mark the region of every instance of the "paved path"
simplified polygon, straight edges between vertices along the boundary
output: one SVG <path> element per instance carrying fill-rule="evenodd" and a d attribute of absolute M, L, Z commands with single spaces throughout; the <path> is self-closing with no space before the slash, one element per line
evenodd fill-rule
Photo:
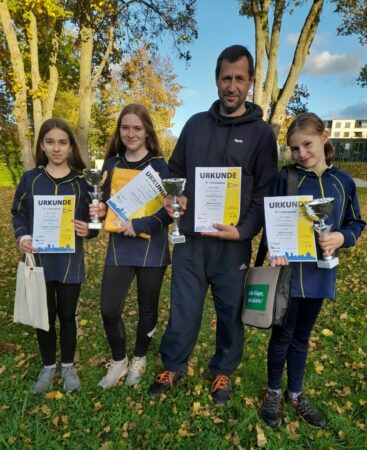
<path fill-rule="evenodd" d="M 354 180 L 356 184 L 357 187 L 367 187 L 367 181 L 362 179 L 356 178 L 354 178 Z"/>

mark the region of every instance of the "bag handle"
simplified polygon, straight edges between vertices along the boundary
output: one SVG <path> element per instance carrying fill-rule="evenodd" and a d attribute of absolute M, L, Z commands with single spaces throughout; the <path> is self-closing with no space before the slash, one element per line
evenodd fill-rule
<path fill-rule="evenodd" d="M 287 196 L 297 195 L 298 191 L 298 175 L 297 170 L 294 164 L 290 164 L 282 167 L 287 171 Z M 268 251 L 266 240 L 266 235 L 264 227 L 263 230 L 257 254 L 255 261 L 255 267 L 262 266 Z"/>
<path fill-rule="evenodd" d="M 26 252 L 25 255 L 25 265 L 28 266 L 33 269 L 33 268 L 37 267 L 36 264 L 35 258 L 33 254 L 33 253 Z"/>

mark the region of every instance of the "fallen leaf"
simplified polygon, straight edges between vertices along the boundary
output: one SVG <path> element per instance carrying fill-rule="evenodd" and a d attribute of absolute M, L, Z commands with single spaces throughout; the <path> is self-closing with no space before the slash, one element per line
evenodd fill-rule
<path fill-rule="evenodd" d="M 323 329 L 321 333 L 325 336 L 333 336 L 333 332 L 329 329 L 325 328 L 326 329 Z"/>
<path fill-rule="evenodd" d="M 256 425 L 257 439 L 257 443 L 258 447 L 265 447 L 267 443 L 267 440 L 265 435 L 264 432 L 260 426 Z"/>

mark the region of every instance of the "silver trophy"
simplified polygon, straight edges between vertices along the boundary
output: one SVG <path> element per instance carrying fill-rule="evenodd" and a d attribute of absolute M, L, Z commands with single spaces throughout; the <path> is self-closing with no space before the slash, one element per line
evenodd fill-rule
<path fill-rule="evenodd" d="M 180 215 L 179 211 L 180 207 L 177 197 L 181 195 L 185 187 L 186 179 L 182 178 L 170 178 L 168 179 L 163 179 L 162 182 L 164 188 L 168 195 L 172 197 L 172 202 L 171 206 L 174 212 L 173 215 L 173 224 L 171 233 L 169 235 L 169 240 L 172 244 L 185 243 L 185 236 L 180 234 L 179 227 L 179 221 Z"/>
<path fill-rule="evenodd" d="M 92 202 L 92 204 L 97 205 L 102 197 L 101 188 L 102 172 L 97 169 L 89 169 L 87 168 L 83 170 L 83 174 L 88 184 L 92 186 L 93 190 L 89 192 Z M 97 230 L 102 228 L 102 224 L 99 219 L 98 214 L 91 218 L 91 220 L 88 224 L 88 229 L 97 229 Z"/>
<path fill-rule="evenodd" d="M 334 198 L 328 197 L 330 198 L 321 198 L 313 200 L 309 202 L 305 202 L 306 211 L 309 216 L 316 222 L 313 226 L 314 230 L 320 235 L 324 235 L 329 234 L 332 227 L 332 225 L 327 225 L 325 221 L 331 213 L 334 207 Z M 317 261 L 317 267 L 325 269 L 331 269 L 339 264 L 338 258 L 332 255 L 323 253 L 323 259 Z"/>

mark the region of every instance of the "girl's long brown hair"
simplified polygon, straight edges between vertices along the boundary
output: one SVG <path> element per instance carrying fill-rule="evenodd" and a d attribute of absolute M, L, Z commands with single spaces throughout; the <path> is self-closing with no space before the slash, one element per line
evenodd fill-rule
<path fill-rule="evenodd" d="M 308 130 L 317 135 L 321 136 L 325 132 L 325 128 L 324 124 L 320 118 L 316 114 L 309 112 L 298 114 L 290 125 L 287 132 L 287 143 L 289 146 L 289 140 L 292 134 L 297 131 L 306 131 Z M 334 158 L 335 154 L 335 149 L 332 143 L 328 139 L 324 146 L 325 159 L 327 166 L 331 163 Z"/>
<path fill-rule="evenodd" d="M 41 144 L 45 136 L 50 130 L 55 129 L 59 129 L 65 132 L 68 136 L 70 142 L 71 148 L 71 152 L 68 158 L 68 163 L 71 168 L 78 170 L 83 170 L 86 166 L 81 156 L 80 149 L 74 134 L 71 128 L 67 123 L 67 122 L 60 118 L 52 118 L 45 121 L 40 128 L 37 140 L 36 147 L 35 161 L 37 166 L 41 165 L 46 166 L 48 162 L 48 159 L 45 153 L 41 148 Z"/>
<path fill-rule="evenodd" d="M 144 105 L 136 103 L 131 103 L 124 107 L 120 113 L 117 122 L 115 130 L 110 139 L 109 145 L 105 154 L 105 159 L 115 156 L 119 154 L 122 155 L 126 149 L 120 138 L 120 131 L 121 121 L 124 116 L 128 114 L 136 114 L 142 122 L 147 133 L 146 142 L 146 146 L 149 152 L 156 156 L 162 155 L 162 153 L 157 135 L 155 131 L 153 123 L 149 113 Z"/>

